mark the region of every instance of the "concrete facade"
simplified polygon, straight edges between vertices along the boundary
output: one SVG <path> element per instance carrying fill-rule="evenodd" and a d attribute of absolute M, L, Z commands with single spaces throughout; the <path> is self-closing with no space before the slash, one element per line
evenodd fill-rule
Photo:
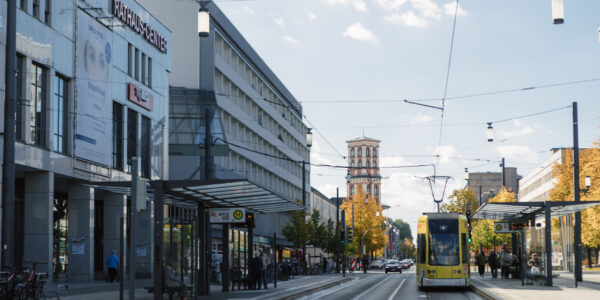
<path fill-rule="evenodd" d="M 143 176 L 147 179 L 168 179 L 168 78 L 170 70 L 170 31 L 134 0 L 77 0 L 71 1 L 33 1 L 17 1 L 17 141 L 15 145 L 16 183 L 17 204 L 15 213 L 16 249 L 23 249 L 23 253 L 16 252 L 16 263 L 30 266 L 29 261 L 43 261 L 37 266 L 38 271 L 47 272 L 53 281 L 89 281 L 102 278 L 106 260 L 111 249 L 118 249 L 119 221 L 128 208 L 123 196 L 95 190 L 84 185 L 92 182 L 129 180 L 131 176 L 128 161 L 132 156 L 143 157 L 147 165 Z M 0 107 L 4 108 L 5 86 L 4 76 L 6 36 L 6 1 L 0 1 L 0 8 L 0 97 Z M 123 4 L 136 16 L 136 24 L 121 21 L 114 7 Z M 168 42 L 164 50 L 150 43 L 149 36 L 161 36 Z M 83 133 L 90 120 L 97 122 L 93 129 L 101 138 L 86 137 Z M 80 110 L 86 106 L 103 114 L 84 113 Z M 92 146 L 88 153 L 82 152 L 84 142 Z M 87 96 L 86 89 L 102 99 Z M 140 272 L 151 274 L 152 268 L 148 267 Z M 99 74 L 107 77 L 93 77 Z M 141 147 L 141 141 L 148 141 Z"/>
<path fill-rule="evenodd" d="M 206 115 L 208 108 L 213 146 L 214 177 L 220 179 L 245 178 L 289 200 L 302 201 L 302 161 L 305 161 L 305 201 L 310 199 L 310 180 L 309 149 L 306 145 L 306 135 L 308 129 L 303 122 L 301 105 L 288 90 L 213 1 L 208 6 L 210 17 L 210 33 L 208 37 L 198 37 L 197 20 L 198 4 L 192 1 L 166 0 L 162 1 L 140 0 L 152 13 L 160 17 L 173 32 L 173 75 L 170 79 L 171 92 L 170 127 L 170 179 L 204 179 L 204 149 L 197 150 L 199 144 L 204 144 Z M 254 235 L 271 238 L 276 232 L 280 244 L 287 244 L 281 230 L 288 223 L 290 212 L 266 214 L 257 214 Z M 213 226 L 213 237 L 222 240 L 220 226 Z"/>
<path fill-rule="evenodd" d="M 475 197 L 479 203 L 484 203 L 490 198 L 499 193 L 502 189 L 502 172 L 469 172 L 469 176 L 468 185 L 472 190 L 475 195 Z M 505 186 L 509 191 L 513 191 L 517 196 L 519 193 L 519 188 L 518 181 L 520 177 L 517 173 L 517 169 L 512 167 L 505 167 Z"/>

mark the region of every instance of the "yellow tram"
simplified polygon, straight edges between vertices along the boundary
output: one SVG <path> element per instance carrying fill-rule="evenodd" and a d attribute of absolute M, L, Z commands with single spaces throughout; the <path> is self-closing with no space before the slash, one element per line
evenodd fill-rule
<path fill-rule="evenodd" d="M 455 213 L 426 213 L 418 218 L 417 239 L 418 244 L 416 277 L 418 288 L 423 289 L 429 287 L 436 287 L 440 286 L 451 287 L 464 287 L 466 288 L 470 286 L 470 270 L 469 265 L 470 259 L 468 237 L 467 218 L 463 215 Z"/>

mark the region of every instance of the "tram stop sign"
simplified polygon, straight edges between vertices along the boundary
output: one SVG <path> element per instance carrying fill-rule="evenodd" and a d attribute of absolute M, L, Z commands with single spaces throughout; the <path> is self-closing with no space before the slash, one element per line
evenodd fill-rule
<path fill-rule="evenodd" d="M 511 224 L 510 222 L 494 222 L 494 232 L 497 233 L 511 233 L 516 232 L 516 231 L 512 229 Z"/>
<path fill-rule="evenodd" d="M 210 223 L 246 223 L 246 213 L 245 208 L 210 208 Z"/>

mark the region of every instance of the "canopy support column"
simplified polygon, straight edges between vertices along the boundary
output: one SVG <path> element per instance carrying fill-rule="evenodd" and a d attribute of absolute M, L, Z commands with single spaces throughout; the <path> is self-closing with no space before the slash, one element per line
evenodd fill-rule
<path fill-rule="evenodd" d="M 546 281 L 546 286 L 552 286 L 552 250 L 551 227 L 551 205 L 545 205 L 545 239 L 546 261 L 545 265 L 547 278 Z"/>

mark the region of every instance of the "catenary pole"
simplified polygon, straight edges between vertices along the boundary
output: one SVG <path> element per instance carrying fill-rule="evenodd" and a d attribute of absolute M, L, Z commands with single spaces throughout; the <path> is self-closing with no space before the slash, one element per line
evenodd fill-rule
<path fill-rule="evenodd" d="M 16 0 L 8 0 L 7 5 L 6 51 L 5 74 L 5 105 L 3 147 L 2 191 L 2 266 L 15 265 L 14 257 L 15 235 L 14 229 L 15 191 L 15 118 L 16 110 L 15 106 L 16 100 L 16 7 Z"/>
<path fill-rule="evenodd" d="M 579 171 L 579 153 L 578 130 L 578 121 L 577 102 L 572 102 L 573 122 L 573 166 L 574 202 L 580 202 L 580 194 Z M 576 211 L 575 216 L 574 241 L 575 243 L 575 273 L 576 281 L 582 282 L 582 262 L 581 239 L 581 213 Z"/>

